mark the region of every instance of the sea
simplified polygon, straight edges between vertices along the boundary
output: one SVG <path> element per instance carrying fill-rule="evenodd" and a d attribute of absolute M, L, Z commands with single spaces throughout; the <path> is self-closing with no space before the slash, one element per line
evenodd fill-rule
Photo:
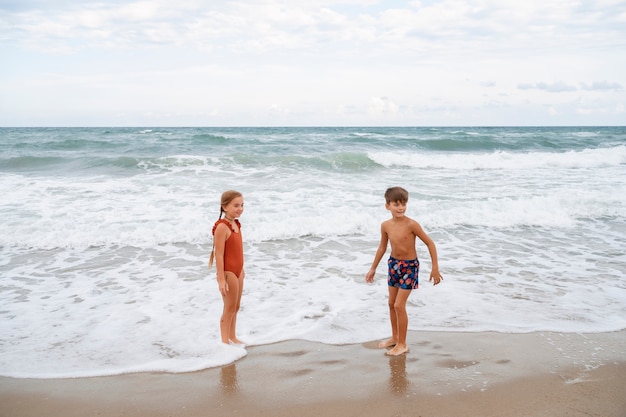
<path fill-rule="evenodd" d="M 619 331 L 626 328 L 626 127 L 101 127 L 81 128 L 0 128 L 0 376 L 27 378 L 81 377 L 142 372 L 188 372 L 227 364 L 246 356 L 248 347 L 298 339 L 336 345 L 360 343 L 389 337 L 391 333 L 387 306 L 386 257 L 379 263 L 374 284 L 364 282 L 380 240 L 380 223 L 390 217 L 383 195 L 388 186 L 402 186 L 410 192 L 407 212 L 436 243 L 443 282 L 435 287 L 429 280 L 431 261 L 427 248 L 419 239 L 416 245 L 421 264 L 419 288 L 412 293 L 408 301 L 409 330 L 422 331 L 526 333 L 541 331 L 576 333 Z M 220 215 L 220 195 L 229 188 L 242 192 L 246 209 L 241 217 L 246 276 L 237 327 L 246 348 L 220 343 L 219 320 L 223 306 L 213 270 L 206 267 L 212 247 L 211 228 Z"/>

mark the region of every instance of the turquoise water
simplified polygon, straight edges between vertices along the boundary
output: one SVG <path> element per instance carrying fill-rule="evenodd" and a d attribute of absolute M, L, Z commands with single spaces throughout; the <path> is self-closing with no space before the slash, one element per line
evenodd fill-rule
<path fill-rule="evenodd" d="M 73 175 L 127 171 L 128 176 L 135 170 L 143 171 L 155 164 L 160 166 L 163 159 L 177 155 L 230 158 L 242 164 L 290 166 L 301 164 L 308 168 L 331 169 L 371 169 L 379 165 L 366 156 L 368 152 L 386 151 L 444 153 L 508 152 L 514 153 L 543 152 L 549 153 L 609 148 L 624 145 L 624 128 L 599 128 L 402 128 L 172 128 L 166 129 L 106 128 L 3 128 L 0 133 L 2 140 L 0 167 L 3 172 L 63 171 L 73 168 Z"/>

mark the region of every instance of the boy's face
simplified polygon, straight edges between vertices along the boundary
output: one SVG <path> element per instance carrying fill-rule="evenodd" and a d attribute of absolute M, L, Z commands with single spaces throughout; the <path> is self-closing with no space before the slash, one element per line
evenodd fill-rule
<path fill-rule="evenodd" d="M 389 203 L 386 203 L 386 209 L 390 211 L 392 215 L 392 217 L 403 217 L 406 211 L 407 204 L 406 202 L 398 201 L 393 201 Z"/>

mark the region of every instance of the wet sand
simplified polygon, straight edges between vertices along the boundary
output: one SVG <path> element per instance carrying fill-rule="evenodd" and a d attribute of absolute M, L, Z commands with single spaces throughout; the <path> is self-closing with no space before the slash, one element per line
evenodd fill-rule
<path fill-rule="evenodd" d="M 227 366 L 182 374 L 147 373 L 91 378 L 61 379 L 26 379 L 0 378 L 0 417 L 147 416 L 350 416 L 369 417 L 394 416 L 449 417 L 567 416 L 626 417 L 626 331 L 593 334 L 571 334 L 544 332 L 523 334 L 439 332 L 411 332 L 408 338 L 410 353 L 396 357 L 388 357 L 377 346 L 378 340 L 362 344 L 335 346 L 303 341 L 288 341 L 270 345 L 249 347 L 245 358 Z"/>

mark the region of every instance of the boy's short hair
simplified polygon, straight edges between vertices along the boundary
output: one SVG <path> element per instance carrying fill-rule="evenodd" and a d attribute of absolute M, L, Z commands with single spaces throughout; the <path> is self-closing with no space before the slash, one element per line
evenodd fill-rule
<path fill-rule="evenodd" d="M 409 195 L 408 191 L 401 187 L 391 187 L 386 190 L 385 195 L 385 199 L 387 204 L 393 202 L 408 203 Z"/>

